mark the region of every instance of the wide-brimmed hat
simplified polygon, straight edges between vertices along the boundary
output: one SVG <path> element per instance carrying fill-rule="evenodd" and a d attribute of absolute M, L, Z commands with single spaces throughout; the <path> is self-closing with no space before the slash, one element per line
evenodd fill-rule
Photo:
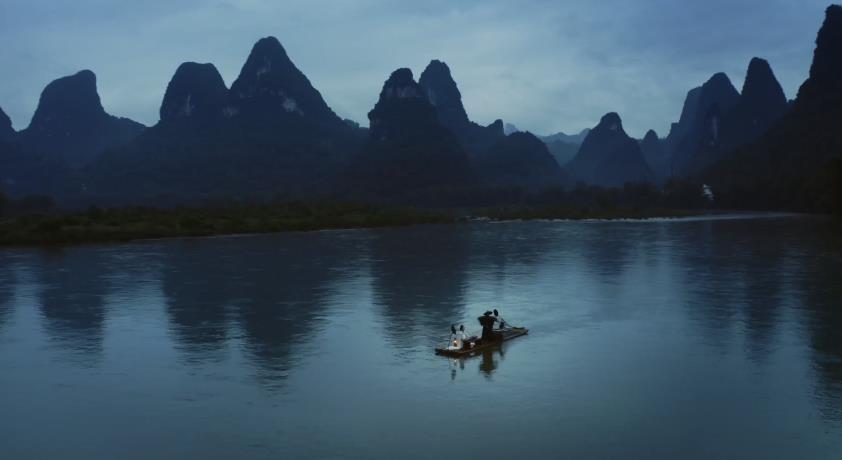
<path fill-rule="evenodd" d="M 491 311 L 487 311 L 482 315 L 486 316 L 490 316 L 492 313 Z"/>

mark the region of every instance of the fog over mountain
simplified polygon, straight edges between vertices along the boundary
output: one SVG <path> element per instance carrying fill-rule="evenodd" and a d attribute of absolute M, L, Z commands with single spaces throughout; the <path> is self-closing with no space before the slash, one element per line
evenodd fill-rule
<path fill-rule="evenodd" d="M 337 114 L 365 125 L 384 75 L 402 65 L 419 72 L 434 57 L 449 63 L 473 121 L 485 126 L 498 118 L 514 121 L 520 129 L 536 133 L 573 132 L 596 124 L 603 114 L 613 110 L 624 114 L 626 128 L 633 137 L 640 138 L 651 128 L 664 135 L 678 115 L 689 82 L 702 82 L 714 71 L 726 72 L 734 81 L 742 81 L 750 57 L 759 55 L 771 62 L 786 93 L 793 95 L 807 76 L 812 40 L 827 2 L 819 0 L 788 2 L 701 0 L 682 2 L 644 0 L 637 2 L 576 0 L 562 3 L 545 0 L 506 2 L 500 0 L 447 2 L 439 0 L 414 4 L 387 0 L 310 2 L 305 0 L 232 2 L 188 1 L 103 2 L 94 0 L 49 3 L 12 0 L 0 4 L 0 37 L 4 44 L 0 65 L 4 70 L 0 104 L 20 131 L 29 124 L 42 89 L 53 79 L 88 67 L 98 75 L 101 101 L 111 115 L 130 118 L 151 127 L 158 121 L 161 93 L 178 65 L 184 61 L 213 62 L 228 86 L 237 78 L 242 62 L 242 52 L 262 36 L 276 35 Z"/>

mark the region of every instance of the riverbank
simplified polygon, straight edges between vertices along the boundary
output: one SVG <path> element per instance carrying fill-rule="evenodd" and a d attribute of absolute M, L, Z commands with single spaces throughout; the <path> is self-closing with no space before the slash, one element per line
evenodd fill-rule
<path fill-rule="evenodd" d="M 412 208 L 362 204 L 321 202 L 313 203 L 293 202 L 287 203 L 236 205 L 212 208 L 179 208 L 175 209 L 133 208 L 102 209 L 92 208 L 84 212 L 24 216 L 0 222 L 0 247 L 33 246 L 57 246 L 102 243 L 115 243 L 151 239 L 213 236 L 341 229 L 396 227 L 412 225 L 454 223 L 478 221 L 542 220 L 635 220 L 696 217 L 722 214 L 726 211 L 705 210 L 647 209 L 643 208 L 531 207 L 520 206 L 451 210 L 423 210 Z"/>
<path fill-rule="evenodd" d="M 551 206 L 545 207 L 511 207 L 489 208 L 473 211 L 472 215 L 479 218 L 497 221 L 510 220 L 604 220 L 637 219 L 672 218 L 694 217 L 708 214 L 717 213 L 717 211 L 703 209 L 689 210 L 658 208 L 613 208 L 589 207 Z"/>
<path fill-rule="evenodd" d="M 0 222 L 0 246 L 31 246 L 123 242 L 147 239 L 209 236 L 235 234 L 248 234 L 337 229 L 391 227 L 408 225 L 453 222 L 455 218 L 442 213 L 414 209 L 343 203 L 282 203 L 278 204 L 238 205 L 215 208 L 180 208 L 168 210 L 147 208 L 91 209 L 85 212 L 48 215 L 33 215 Z"/>

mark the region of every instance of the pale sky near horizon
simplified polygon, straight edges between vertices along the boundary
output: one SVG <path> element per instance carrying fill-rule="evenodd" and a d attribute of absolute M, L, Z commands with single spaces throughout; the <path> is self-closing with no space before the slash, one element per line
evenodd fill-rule
<path fill-rule="evenodd" d="M 167 83 L 178 65 L 183 61 L 214 62 L 230 87 L 255 41 L 264 36 L 277 36 L 293 60 L 339 115 L 367 125 L 366 115 L 375 103 L 384 80 L 395 68 L 410 67 L 417 78 L 430 59 L 440 59 L 449 64 L 471 119 L 484 125 L 498 118 L 542 135 L 560 131 L 573 133 L 596 124 L 604 113 L 618 111 L 629 134 L 641 138 L 650 127 L 665 137 L 670 124 L 678 118 L 686 92 L 716 72 L 725 71 L 739 91 L 751 56 L 767 58 L 789 98 L 793 98 L 809 71 L 816 34 L 822 22 L 828 0 L 612 0 L 428 1 L 411 3 L 394 0 L 218 0 L 142 1 L 88 0 L 3 0 L 0 4 L 0 105 L 19 131 L 28 125 L 43 87 L 53 79 L 87 68 L 97 73 L 99 92 L 107 112 L 151 125 L 158 121 L 158 111 Z"/>

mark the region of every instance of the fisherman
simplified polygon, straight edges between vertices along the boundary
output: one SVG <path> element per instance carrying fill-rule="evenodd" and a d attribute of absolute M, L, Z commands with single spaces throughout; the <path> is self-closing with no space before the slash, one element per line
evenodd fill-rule
<path fill-rule="evenodd" d="M 483 315 L 478 318 L 478 320 L 482 327 L 482 331 L 481 340 L 484 342 L 492 342 L 501 341 L 502 337 L 502 334 L 493 332 L 494 324 L 499 320 L 493 316 L 491 311 L 486 311 Z"/>
<path fill-rule="evenodd" d="M 500 318 L 499 313 L 497 309 L 494 309 L 493 312 L 494 316 L 499 322 L 499 329 L 501 330 L 505 329 L 507 325 L 506 324 L 505 320 L 501 317 Z"/>

